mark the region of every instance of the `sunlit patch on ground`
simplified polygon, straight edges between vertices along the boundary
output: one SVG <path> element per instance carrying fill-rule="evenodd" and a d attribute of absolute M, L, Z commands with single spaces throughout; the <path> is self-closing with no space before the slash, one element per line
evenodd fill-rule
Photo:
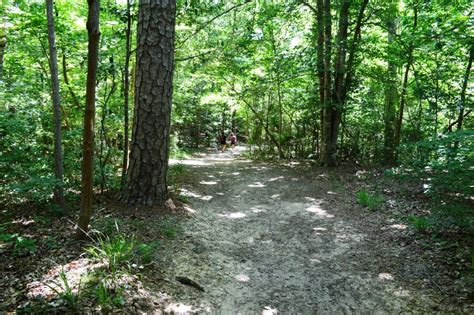
<path fill-rule="evenodd" d="M 192 213 L 196 213 L 196 210 L 186 205 L 183 206 L 183 207 L 187 212 Z"/>
<path fill-rule="evenodd" d="M 227 218 L 232 219 L 236 219 L 243 218 L 247 216 L 245 213 L 239 212 L 234 212 L 236 213 L 232 213 L 218 214 L 218 216 Z"/>
<path fill-rule="evenodd" d="M 276 199 L 280 197 L 280 194 L 275 194 L 273 195 L 269 198 Z"/>
<path fill-rule="evenodd" d="M 393 274 L 392 276 L 390 273 L 380 273 L 378 276 L 379 279 L 384 280 L 394 280 Z"/>
<path fill-rule="evenodd" d="M 408 226 L 404 224 L 392 224 L 394 225 L 390 225 L 390 228 L 394 229 L 403 230 L 407 229 Z"/>
<path fill-rule="evenodd" d="M 31 224 L 35 223 L 35 220 L 34 220 L 30 218 L 20 218 L 22 219 L 13 220 L 12 223 L 15 224 L 19 224 L 25 226 L 27 226 Z"/>
<path fill-rule="evenodd" d="M 235 279 L 240 282 L 249 282 L 250 279 L 248 275 L 243 274 L 239 274 L 235 276 Z"/>
<path fill-rule="evenodd" d="M 323 232 L 327 231 L 327 229 L 322 227 L 315 227 L 317 228 L 313 228 L 314 233 L 315 235 L 319 235 L 323 234 Z"/>
<path fill-rule="evenodd" d="M 249 184 L 248 187 L 257 188 L 261 188 L 266 187 L 266 185 L 260 182 L 256 182 L 253 184 Z"/>
<path fill-rule="evenodd" d="M 284 176 L 277 176 L 279 177 L 275 177 L 268 180 L 268 181 L 272 182 L 280 179 L 284 179 Z"/>
<path fill-rule="evenodd" d="M 400 287 L 400 288 L 397 289 L 394 293 L 395 296 L 402 297 L 409 297 L 410 295 L 410 291 L 407 290 Z"/>
<path fill-rule="evenodd" d="M 206 201 L 211 201 L 209 200 L 213 199 L 213 196 L 204 196 L 199 199 Z"/>
<path fill-rule="evenodd" d="M 307 208 L 306 207 L 306 211 L 313 213 L 321 217 L 328 218 L 333 218 L 334 216 L 334 215 L 327 213 L 327 211 L 321 208 L 320 205 L 321 201 L 311 205 Z"/>
<path fill-rule="evenodd" d="M 181 196 L 189 197 L 200 198 L 203 196 L 195 192 L 185 189 L 186 188 L 181 188 L 180 193 Z"/>
<path fill-rule="evenodd" d="M 278 312 L 276 308 L 273 308 L 269 306 L 265 306 L 264 309 L 263 309 L 261 314 L 264 315 L 276 315 Z"/>
<path fill-rule="evenodd" d="M 203 185 L 214 185 L 218 184 L 218 181 L 200 181 L 199 183 Z"/>
<path fill-rule="evenodd" d="M 48 300 L 56 296 L 58 292 L 63 292 L 65 289 L 65 281 L 72 289 L 73 293 L 77 294 L 79 288 L 79 284 L 84 281 L 83 276 L 93 270 L 102 267 L 104 263 L 92 263 L 89 259 L 83 258 L 72 261 L 65 265 L 56 265 L 49 270 L 41 279 L 30 282 L 27 286 L 28 291 L 27 296 L 30 298 L 40 298 Z M 61 280 L 60 274 L 63 272 L 67 280 Z"/>

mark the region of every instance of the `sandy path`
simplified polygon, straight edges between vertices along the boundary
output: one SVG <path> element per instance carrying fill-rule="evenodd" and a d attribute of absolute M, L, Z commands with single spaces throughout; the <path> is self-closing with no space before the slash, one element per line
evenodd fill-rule
<path fill-rule="evenodd" d="M 352 174 L 326 174 L 324 170 L 296 164 L 278 165 L 252 162 L 235 158 L 240 154 L 238 149 L 233 153 L 209 153 L 183 162 L 190 173 L 181 194 L 189 197 L 188 210 L 193 213 L 183 226 L 183 232 L 161 254 L 162 273 L 165 280 L 160 285 L 177 303 L 167 309 L 177 311 L 196 310 L 229 313 L 255 314 L 264 313 L 365 313 L 424 312 L 436 310 L 438 298 L 433 290 L 422 292 L 406 287 L 404 279 L 408 271 L 403 269 L 404 257 L 399 257 L 399 244 L 378 240 L 377 232 L 386 222 L 370 222 L 372 217 L 354 203 L 354 188 L 350 189 Z M 202 292 L 176 281 L 176 276 L 186 277 L 200 284 L 206 291 Z"/>

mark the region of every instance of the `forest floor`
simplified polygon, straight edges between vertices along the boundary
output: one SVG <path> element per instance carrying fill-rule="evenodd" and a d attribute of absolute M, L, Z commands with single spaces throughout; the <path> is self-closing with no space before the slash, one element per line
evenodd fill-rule
<path fill-rule="evenodd" d="M 119 312 L 131 313 L 152 311 L 177 314 L 198 312 L 255 314 L 346 313 L 474 313 L 473 288 L 466 279 L 472 276 L 466 243 L 457 243 L 456 248 L 415 230 L 404 218 L 416 211 L 423 211 L 423 201 L 401 199 L 395 182 L 382 182 L 379 173 L 348 166 L 330 170 L 315 167 L 308 161 L 256 162 L 243 158 L 241 154 L 245 147 L 239 148 L 222 153 L 210 150 L 179 161 L 172 161 L 172 168 L 178 165 L 181 171 L 174 180 L 174 198 L 178 206 L 173 215 L 164 217 L 162 211 L 124 209 L 117 211 L 120 206 L 107 202 L 98 205 L 94 218 L 97 228 L 108 229 L 120 224 L 127 235 L 135 234 L 148 243 L 159 242 L 152 262 L 143 266 L 131 265 L 132 273 L 123 281 L 127 298 Z M 75 218 L 46 221 L 25 212 L 22 219 L 16 218 L 17 234 L 26 231 L 37 240 L 37 250 L 29 256 L 15 258 L 9 249 L 1 249 L 0 311 L 32 312 L 37 308 L 37 297 L 42 294 L 49 310 L 67 310 L 53 289 L 43 283 L 63 271 L 79 274 L 97 267 L 84 256 L 82 247 L 68 241 Z M 372 212 L 357 203 L 355 194 L 362 189 L 374 190 L 375 185 L 384 196 L 385 202 Z M 104 311 L 90 297 L 82 302 L 82 311 Z M 168 224 L 167 233 L 173 237 L 163 237 L 163 224 Z"/>
<path fill-rule="evenodd" d="M 198 311 L 209 310 L 225 313 L 315 313 L 364 313 L 376 311 L 381 313 L 416 312 L 474 312 L 474 305 L 468 302 L 457 304 L 453 298 L 454 281 L 446 268 L 450 260 L 443 261 L 444 255 L 423 248 L 424 241 L 417 238 L 405 221 L 394 219 L 408 208 L 420 206 L 396 201 L 394 187 L 382 188 L 388 201 L 377 211 L 368 211 L 356 203 L 356 192 L 372 185 L 373 181 L 369 173 L 352 168 L 341 168 L 330 171 L 314 167 L 308 162 L 289 162 L 283 163 L 253 162 L 239 157 L 239 148 L 234 152 L 202 154 L 195 158 L 182 161 L 188 171 L 180 193 L 190 200 L 185 208 L 192 213 L 191 218 L 185 222 L 179 240 L 174 242 L 160 254 L 163 278 L 169 281 L 158 285 L 175 298 L 177 309 Z M 185 277 L 199 284 L 206 291 L 202 292 L 190 286 L 176 285 L 176 277 Z"/>

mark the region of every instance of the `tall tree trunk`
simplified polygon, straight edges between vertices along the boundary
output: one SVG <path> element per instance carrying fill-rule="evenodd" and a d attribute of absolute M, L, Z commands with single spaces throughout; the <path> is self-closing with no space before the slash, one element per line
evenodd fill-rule
<path fill-rule="evenodd" d="M 82 171 L 82 180 L 81 209 L 78 223 L 77 238 L 85 238 L 92 213 L 93 193 L 93 167 L 94 145 L 94 132 L 96 81 L 98 60 L 99 58 L 99 44 L 100 34 L 99 27 L 100 5 L 99 0 L 88 0 L 88 15 L 87 26 L 89 42 L 88 45 L 88 67 L 86 89 L 86 105 L 84 119 L 83 154 Z"/>
<path fill-rule="evenodd" d="M 331 59 L 332 22 L 331 11 L 331 0 L 324 0 L 324 45 L 325 43 L 324 52 L 324 82 L 323 93 L 324 91 L 323 100 L 323 118 L 322 133 L 321 148 L 320 165 L 330 166 L 334 164 L 331 155 L 333 151 L 331 145 L 332 119 L 333 121 L 331 103 Z"/>
<path fill-rule="evenodd" d="M 383 160 L 385 165 L 392 165 L 395 161 L 395 140 L 394 142 L 395 129 L 394 125 L 396 116 L 395 112 L 397 97 L 397 68 L 390 53 L 391 47 L 394 41 L 394 34 L 396 34 L 396 27 L 397 3 L 393 0 L 389 4 L 388 10 L 389 10 L 386 22 L 386 27 L 388 31 L 388 37 L 387 56 L 388 60 L 387 79 L 385 90 L 384 126 L 384 139 Z"/>
<path fill-rule="evenodd" d="M 325 79 L 324 56 L 324 4 L 323 0 L 317 0 L 317 9 L 316 13 L 317 25 L 317 58 L 316 62 L 317 68 L 317 76 L 319 80 L 319 110 L 320 116 L 319 118 L 320 134 L 322 140 L 324 136 L 324 106 L 325 100 L 324 95 Z M 321 152 L 318 141 L 318 154 Z"/>
<path fill-rule="evenodd" d="M 340 16 L 338 26 L 339 27 L 337 38 L 338 49 L 335 61 L 335 67 L 334 92 L 331 98 L 333 102 L 331 108 L 332 112 L 331 133 L 331 161 L 329 165 L 333 165 L 336 164 L 337 143 L 339 134 L 339 130 L 344 103 L 343 95 L 344 91 L 344 83 L 346 60 L 347 40 L 348 34 L 349 16 L 350 0 L 343 0 L 340 11 Z"/>
<path fill-rule="evenodd" d="M 127 0 L 127 18 L 126 41 L 126 51 L 124 73 L 124 133 L 123 155 L 122 172 L 122 189 L 126 182 L 126 175 L 127 169 L 129 162 L 129 91 L 130 87 L 129 80 L 130 75 L 129 72 L 129 67 L 131 52 L 131 6 L 130 1 L 132 0 Z"/>
<path fill-rule="evenodd" d="M 400 103 L 399 108 L 398 117 L 396 121 L 395 126 L 394 145 L 395 149 L 399 147 L 401 139 L 401 129 L 403 121 L 404 109 L 406 100 L 406 96 L 408 84 L 409 71 L 413 62 L 413 54 L 414 46 L 411 42 L 408 48 L 408 53 L 407 62 L 402 85 L 402 89 L 400 97 Z M 414 13 L 413 32 L 417 26 L 417 21 L 418 13 L 416 5 L 414 8 Z"/>
<path fill-rule="evenodd" d="M 55 41 L 55 31 L 53 13 L 53 0 L 46 0 L 46 5 L 48 25 L 48 38 L 50 59 L 51 82 L 53 105 L 54 135 L 54 148 L 55 170 L 55 175 L 57 182 L 54 189 L 54 197 L 55 201 L 60 207 L 65 208 L 65 203 L 63 185 L 63 164 L 62 145 L 61 116 L 61 110 L 58 75 L 57 57 L 57 53 Z"/>
<path fill-rule="evenodd" d="M 150 205 L 163 204 L 168 197 L 166 176 L 168 167 L 168 162 L 173 73 L 174 69 L 174 49 L 176 0 L 141 0 L 139 10 L 137 44 L 137 65 L 134 119 L 130 158 L 126 184 L 121 195 L 121 201 L 130 205 Z"/>
<path fill-rule="evenodd" d="M 457 123 L 457 130 L 461 130 L 464 117 L 464 109 L 466 93 L 467 85 L 469 81 L 470 73 L 472 65 L 474 54 L 474 45 L 471 45 L 470 50 L 470 54 L 468 63 L 464 77 L 463 82 L 461 93 L 459 113 Z"/>

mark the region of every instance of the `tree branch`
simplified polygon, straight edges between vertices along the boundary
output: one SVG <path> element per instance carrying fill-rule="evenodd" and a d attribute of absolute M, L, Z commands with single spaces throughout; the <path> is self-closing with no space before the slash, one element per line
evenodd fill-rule
<path fill-rule="evenodd" d="M 201 25 L 191 34 L 182 40 L 177 43 L 178 48 L 179 47 L 206 27 L 214 21 L 224 15 L 246 4 L 251 2 L 251 0 L 247 0 L 242 3 L 238 4 L 237 4 L 230 8 L 220 13 L 212 18 Z"/>

